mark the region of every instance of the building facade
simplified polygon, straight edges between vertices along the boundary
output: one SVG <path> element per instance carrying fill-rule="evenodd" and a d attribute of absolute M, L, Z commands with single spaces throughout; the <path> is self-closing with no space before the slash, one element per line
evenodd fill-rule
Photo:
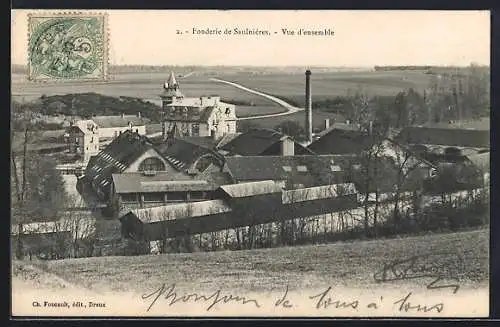
<path fill-rule="evenodd" d="M 173 71 L 168 81 L 164 85 L 164 89 L 161 95 L 162 105 L 164 118 L 163 119 L 162 132 L 164 139 L 170 137 L 199 136 L 203 137 L 208 136 L 218 139 L 227 134 L 236 133 L 236 114 L 234 105 L 222 102 L 219 96 L 202 96 L 198 98 L 192 98 L 184 97 L 180 90 Z"/>
<path fill-rule="evenodd" d="M 139 116 L 130 115 L 110 116 L 99 116 L 86 120 L 80 120 L 72 122 L 67 130 L 65 135 L 68 143 L 69 152 L 81 155 L 84 162 L 88 162 L 92 156 L 95 156 L 100 150 L 102 145 L 117 137 L 126 131 L 133 131 L 140 135 L 146 135 L 146 122 Z"/>
<path fill-rule="evenodd" d="M 195 180 L 191 179 L 187 176 L 181 176 L 173 177 L 168 173 L 145 171 L 140 173 L 113 174 L 113 181 L 111 189 L 113 203 L 116 214 L 123 208 L 136 209 L 162 206 L 168 204 L 200 201 L 212 199 L 217 185 L 204 180 Z"/>
<path fill-rule="evenodd" d="M 99 151 L 99 127 L 94 121 L 90 120 L 81 120 L 72 124 L 67 130 L 66 134 L 68 142 L 69 148 L 69 152 L 81 155 L 84 162 L 88 162 L 92 156 L 96 155 Z"/>

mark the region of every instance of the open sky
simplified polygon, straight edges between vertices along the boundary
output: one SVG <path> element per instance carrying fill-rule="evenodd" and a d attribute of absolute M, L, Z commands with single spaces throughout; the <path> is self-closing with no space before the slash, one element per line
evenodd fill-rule
<path fill-rule="evenodd" d="M 158 11 L 108 10 L 109 43 L 109 62 L 115 65 L 131 64 L 154 65 L 196 65 L 305 66 L 342 66 L 363 67 L 377 65 L 467 65 L 472 62 L 489 65 L 490 59 L 490 13 L 486 11 L 285 11 L 228 11 L 196 10 L 190 11 L 168 10 Z M 11 18 L 12 33 L 11 56 L 13 64 L 27 64 L 28 14 L 33 11 L 13 10 Z M 270 31 L 270 36 L 218 35 L 193 35 L 192 29 L 257 29 Z M 282 28 L 290 29 L 322 30 L 327 29 L 334 31 L 334 36 L 282 36 Z M 191 31 L 189 34 L 177 35 L 176 30 Z"/>

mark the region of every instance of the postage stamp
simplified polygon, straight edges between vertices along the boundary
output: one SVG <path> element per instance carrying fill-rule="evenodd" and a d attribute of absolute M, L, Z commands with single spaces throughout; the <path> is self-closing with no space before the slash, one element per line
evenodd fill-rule
<path fill-rule="evenodd" d="M 28 52 L 28 79 L 34 81 L 101 80 L 105 80 L 107 75 L 108 55 L 107 16 L 103 14 L 85 13 L 86 14 L 71 13 L 59 14 L 33 14 L 28 16 L 29 21 Z"/>

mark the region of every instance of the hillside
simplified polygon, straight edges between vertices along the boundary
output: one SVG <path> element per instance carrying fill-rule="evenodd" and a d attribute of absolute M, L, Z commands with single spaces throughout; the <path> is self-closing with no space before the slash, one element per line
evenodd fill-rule
<path fill-rule="evenodd" d="M 489 229 L 483 229 L 475 231 L 421 236 L 396 239 L 350 242 L 333 244 L 240 251 L 234 251 L 182 254 L 172 254 L 120 257 L 104 257 L 58 260 L 42 264 L 45 270 L 73 283 L 97 291 L 107 290 L 133 292 L 151 288 L 165 282 L 175 283 L 180 287 L 211 289 L 219 288 L 246 291 L 271 291 L 275 289 L 284 289 L 287 285 L 292 290 L 320 287 L 326 285 L 361 288 L 398 288 L 410 286 L 425 288 L 434 278 L 420 278 L 400 280 L 379 284 L 374 281 L 374 275 L 393 260 L 398 260 L 423 255 L 432 255 L 417 263 L 432 267 L 434 274 L 458 278 L 460 285 L 467 288 L 487 285 L 489 264 Z"/>
<path fill-rule="evenodd" d="M 115 97 L 89 92 L 90 93 L 67 94 L 63 95 L 43 96 L 40 99 L 40 109 L 42 113 L 48 115 L 59 114 L 75 116 L 88 117 L 95 115 L 110 115 L 129 114 L 136 115 L 140 113 L 142 116 L 153 119 L 159 119 L 159 115 L 160 107 L 153 103 L 136 98 L 123 96 Z"/>

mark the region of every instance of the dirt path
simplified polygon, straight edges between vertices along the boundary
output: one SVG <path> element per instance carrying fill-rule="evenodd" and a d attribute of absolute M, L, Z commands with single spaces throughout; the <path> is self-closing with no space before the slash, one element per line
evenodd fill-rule
<path fill-rule="evenodd" d="M 244 86 L 240 84 L 220 79 L 216 78 L 211 78 L 210 80 L 215 82 L 222 83 L 238 88 L 247 92 L 261 96 L 270 100 L 278 104 L 288 110 L 286 112 L 271 114 L 259 115 L 255 116 L 243 117 L 237 119 L 239 120 L 258 119 L 289 115 L 304 110 L 304 108 L 295 107 L 287 102 L 276 97 Z"/>

